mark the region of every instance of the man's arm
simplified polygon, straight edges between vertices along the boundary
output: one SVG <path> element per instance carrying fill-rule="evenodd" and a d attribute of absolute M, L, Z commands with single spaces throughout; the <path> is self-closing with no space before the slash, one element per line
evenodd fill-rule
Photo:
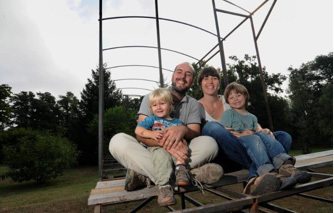
<path fill-rule="evenodd" d="M 200 134 L 200 124 L 189 124 L 187 125 L 188 129 L 188 130 L 185 136 L 184 135 L 185 139 L 186 139 L 190 141 L 191 140 L 194 138 L 199 136 Z"/>

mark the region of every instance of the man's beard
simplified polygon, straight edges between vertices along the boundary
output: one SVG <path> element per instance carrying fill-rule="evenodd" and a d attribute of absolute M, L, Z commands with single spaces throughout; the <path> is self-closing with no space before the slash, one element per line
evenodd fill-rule
<path fill-rule="evenodd" d="M 178 93 L 182 95 L 185 95 L 187 91 L 188 91 L 190 87 L 188 87 L 181 89 L 177 88 L 174 82 L 172 82 L 172 89 Z"/>

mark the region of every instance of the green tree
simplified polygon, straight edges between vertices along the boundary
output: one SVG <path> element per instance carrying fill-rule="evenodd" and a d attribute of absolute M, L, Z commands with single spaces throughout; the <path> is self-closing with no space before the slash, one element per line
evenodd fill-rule
<path fill-rule="evenodd" d="M 37 93 L 37 98 L 34 103 L 34 109 L 33 113 L 34 117 L 35 118 L 33 128 L 39 130 L 48 130 L 53 131 L 57 133 L 61 131 L 60 127 L 59 108 L 57 104 L 56 105 L 56 100 L 54 96 L 52 96 L 50 92 L 46 92 L 42 93 L 41 92 Z"/>
<path fill-rule="evenodd" d="M 108 153 L 108 143 L 111 137 L 118 133 L 122 132 L 130 135 L 135 136 L 134 131 L 137 124 L 136 120 L 137 116 L 137 113 L 138 109 L 128 109 L 123 106 L 115 106 L 115 107 L 107 109 L 104 116 L 104 151 Z M 98 118 L 96 115 L 94 119 L 90 124 L 90 130 L 91 134 L 95 134 L 97 138 L 98 122 Z"/>
<path fill-rule="evenodd" d="M 130 98 L 129 96 L 125 95 L 123 95 L 123 97 L 121 101 L 121 105 L 124 106 L 125 109 L 132 110 L 137 110 L 138 112 L 141 102 L 141 101 L 143 97 L 139 98 Z"/>
<path fill-rule="evenodd" d="M 81 100 L 79 104 L 79 108 L 82 114 L 80 118 L 80 126 L 82 127 L 81 138 L 78 144 L 78 148 L 81 152 L 80 156 L 79 161 L 84 164 L 88 164 L 97 163 L 97 155 L 98 141 L 97 132 L 92 132 L 88 131 L 89 125 L 98 114 L 99 98 L 99 68 L 96 68 L 96 70 L 92 70 L 92 79 L 88 79 L 88 82 L 85 87 L 81 93 Z M 105 64 L 103 69 L 104 79 L 104 109 L 111 108 L 120 104 L 121 103 L 122 95 L 121 91 L 116 88 L 115 82 L 111 80 L 111 76 L 109 72 L 105 69 L 106 65 Z"/>
<path fill-rule="evenodd" d="M 68 168 L 76 163 L 77 153 L 75 148 L 67 139 L 57 136 L 52 136 L 47 133 L 24 129 L 14 129 L 7 132 L 5 137 L 12 142 L 5 146 L 3 151 L 5 158 L 5 162 L 11 170 L 5 174 L 6 177 L 10 177 L 15 181 L 21 182 L 33 180 L 39 183 L 43 183 L 53 178 L 55 178 L 63 174 L 64 169 Z"/>
<path fill-rule="evenodd" d="M 0 132 L 7 128 L 9 128 L 11 125 L 12 109 L 10 105 L 10 99 L 12 94 L 11 89 L 11 87 L 5 84 L 1 84 L 3 85 L 0 85 Z"/>
<path fill-rule="evenodd" d="M 299 69 L 289 68 L 290 74 L 289 91 L 293 116 L 293 123 L 296 130 L 295 134 L 297 139 L 296 144 L 304 150 L 304 152 L 310 152 L 310 149 L 315 146 L 332 146 L 333 119 L 333 99 L 332 101 L 333 93 L 333 53 L 329 53 L 328 55 L 323 55 L 317 56 L 314 60 L 302 65 Z"/>
<path fill-rule="evenodd" d="M 85 87 L 81 93 L 80 109 L 83 113 L 83 115 L 89 123 L 93 119 L 94 115 L 98 114 L 98 109 L 99 103 L 98 105 L 99 95 L 99 68 L 96 68 L 96 70 L 92 70 L 92 79 L 88 79 L 88 82 Z M 116 88 L 115 82 L 111 80 L 111 75 L 109 71 L 106 71 L 106 64 L 103 68 L 104 80 L 104 109 L 113 108 L 111 107 L 119 105 L 122 97 L 121 91 Z"/>
<path fill-rule="evenodd" d="M 59 118 L 60 124 L 64 129 L 64 134 L 67 138 L 71 138 L 73 134 L 71 133 L 73 133 L 72 129 L 77 127 L 76 126 L 76 125 L 79 121 L 78 122 L 80 115 L 79 105 L 79 101 L 77 97 L 71 92 L 67 92 L 65 96 L 59 96 L 59 101 L 58 99 L 57 104 L 59 108 Z"/>
<path fill-rule="evenodd" d="M 27 92 L 23 91 L 18 94 L 15 94 L 12 98 L 11 102 L 13 103 L 13 108 L 14 116 L 13 121 L 16 126 L 24 128 L 32 128 L 34 123 L 34 119 L 35 119 L 33 114 L 35 102 L 35 94 L 31 92 Z"/>
<path fill-rule="evenodd" d="M 30 128 L 36 130 L 45 130 L 52 131 L 56 133 L 61 132 L 59 116 L 59 108 L 56 102 L 55 97 L 48 92 L 42 93 L 37 93 L 37 98 L 33 92 L 27 92 L 23 91 L 23 92 L 14 95 L 12 98 L 14 117 L 14 122 L 17 127 Z"/>
<path fill-rule="evenodd" d="M 199 84 L 198 83 L 198 76 L 201 69 L 206 66 L 206 62 L 204 61 L 202 61 L 198 64 L 192 63 L 192 65 L 194 69 L 195 73 L 194 74 L 194 83 L 187 93 L 189 95 L 194 98 L 198 100 L 203 96 L 201 88 Z"/>

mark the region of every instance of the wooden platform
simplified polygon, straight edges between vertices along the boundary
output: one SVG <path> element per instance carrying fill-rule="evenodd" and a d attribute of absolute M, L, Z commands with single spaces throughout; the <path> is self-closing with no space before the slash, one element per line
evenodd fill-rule
<path fill-rule="evenodd" d="M 156 187 L 143 189 L 130 192 L 124 190 L 124 179 L 115 179 L 111 180 L 98 182 L 94 190 L 92 188 L 88 201 L 88 205 L 95 205 L 95 212 L 100 212 L 103 205 L 107 205 L 121 203 L 153 198 L 158 195 L 158 188 Z M 295 166 L 298 168 L 313 168 L 331 165 L 333 161 L 333 150 L 332 150 L 296 156 L 297 161 Z M 261 196 L 256 199 L 256 202 L 264 202 L 286 196 L 290 193 L 294 194 L 326 186 L 331 185 L 333 180 L 331 176 L 325 176 L 325 181 L 321 181 L 318 183 L 311 183 L 300 185 L 289 191 L 278 192 L 272 193 L 272 196 Z M 247 180 L 248 174 L 248 170 L 241 170 L 236 172 L 225 174 L 220 181 L 212 185 L 206 185 L 207 190 L 217 190 L 224 191 L 223 186 L 239 183 L 243 183 Z M 227 210 L 231 207 L 238 210 L 238 206 L 243 208 L 248 206 L 254 208 L 254 197 L 241 194 L 237 200 L 232 201 L 227 204 L 215 204 L 213 210 L 218 210 L 222 212 L 224 209 Z M 191 187 L 181 188 L 180 186 L 178 193 L 182 195 L 191 191 L 198 190 L 198 187 Z M 204 206 L 192 209 L 186 209 L 183 211 L 202 211 L 209 212 L 210 206 Z"/>

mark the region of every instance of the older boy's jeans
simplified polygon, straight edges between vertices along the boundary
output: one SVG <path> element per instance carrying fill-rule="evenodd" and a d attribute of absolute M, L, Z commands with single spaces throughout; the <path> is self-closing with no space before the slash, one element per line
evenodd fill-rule
<path fill-rule="evenodd" d="M 250 155 L 256 159 L 254 163 L 248 154 L 246 149 L 239 141 L 236 137 L 232 135 L 230 131 L 226 130 L 220 123 L 216 122 L 209 122 L 202 128 L 202 135 L 212 136 L 216 141 L 218 143 L 219 147 L 229 159 L 240 164 L 244 168 L 249 169 L 250 176 L 248 177 L 258 176 L 257 172 L 260 165 L 272 164 L 270 162 L 269 156 L 275 155 L 269 151 L 269 152 L 265 149 L 266 153 L 261 153 Z M 279 131 L 274 133 L 276 140 L 282 145 L 283 149 L 278 148 L 279 152 L 287 153 L 290 150 L 292 141 L 291 137 L 287 132 Z M 263 142 L 264 146 L 268 141 L 264 140 Z M 263 146 L 259 152 L 264 152 Z M 275 149 L 269 149 L 276 152 L 278 151 Z M 287 156 L 283 155 L 284 160 Z"/>

